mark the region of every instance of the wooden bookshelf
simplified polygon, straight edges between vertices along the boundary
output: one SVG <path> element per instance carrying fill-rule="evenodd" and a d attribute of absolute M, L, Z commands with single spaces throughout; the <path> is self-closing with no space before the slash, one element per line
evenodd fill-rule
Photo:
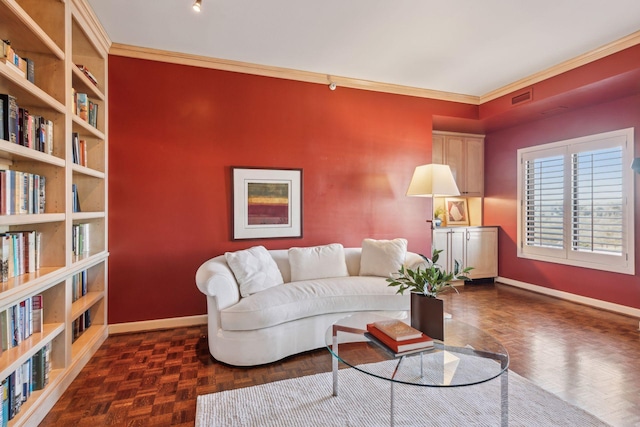
<path fill-rule="evenodd" d="M 0 313 L 34 296 L 43 295 L 43 331 L 35 333 L 0 353 L 0 382 L 5 379 L 47 346 L 51 346 L 49 382 L 43 389 L 32 393 L 8 426 L 37 425 L 107 337 L 108 264 L 108 204 L 107 200 L 108 150 L 108 53 L 110 42 L 85 0 L 0 0 L 0 39 L 9 41 L 17 54 L 34 62 L 34 78 L 32 83 L 4 62 L 0 63 L 0 93 L 14 96 L 19 107 L 53 122 L 53 149 L 50 154 L 0 138 L 0 169 L 21 171 L 46 177 L 46 212 L 38 214 L 0 215 L 0 233 L 35 230 L 41 237 L 38 270 L 11 278 L 0 284 Z M 73 90 L 87 95 L 98 108 L 97 123 L 93 126 L 79 116 L 74 108 Z M 80 223 L 89 223 L 90 235 L 89 251 L 79 256 L 72 254 L 73 225 Z M 83 166 L 73 163 L 72 135 L 75 131 L 86 142 L 87 164 Z M 73 301 L 74 276 L 84 272 L 86 277 L 86 293 Z M 73 322 L 90 311 L 91 325 L 74 339 Z M 77 187 L 82 212 L 73 212 L 72 185 Z M 85 65 L 97 81 L 96 85 L 78 66 Z"/>

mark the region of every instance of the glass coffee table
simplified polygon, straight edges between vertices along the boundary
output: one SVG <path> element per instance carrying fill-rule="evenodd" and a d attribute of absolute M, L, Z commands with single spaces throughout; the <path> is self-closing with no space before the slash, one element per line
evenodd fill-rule
<path fill-rule="evenodd" d="M 390 318 L 368 313 L 350 315 L 341 319 L 328 328 L 326 335 L 326 344 L 333 357 L 332 363 L 333 381 L 333 395 L 338 396 L 338 364 L 341 362 L 364 374 L 389 381 L 391 394 L 390 411 L 391 426 L 394 426 L 394 384 L 399 383 L 428 388 L 470 386 L 483 383 L 501 377 L 501 426 L 508 426 L 508 374 L 509 354 L 502 344 L 490 335 L 466 323 L 452 319 L 445 319 L 445 341 L 436 340 L 433 348 L 401 356 L 396 356 L 384 346 L 369 338 L 366 329 L 366 324 Z M 374 350 L 378 361 L 396 361 L 385 363 L 367 363 L 372 361 L 363 359 L 367 352 L 357 351 L 349 351 L 345 346 L 354 341 L 366 342 Z M 343 346 L 343 351 L 339 352 L 339 346 Z"/>

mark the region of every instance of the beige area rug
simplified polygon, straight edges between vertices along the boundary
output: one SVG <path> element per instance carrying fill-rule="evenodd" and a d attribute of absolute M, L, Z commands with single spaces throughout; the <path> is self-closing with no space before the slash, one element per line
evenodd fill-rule
<path fill-rule="evenodd" d="M 271 383 L 262 385 L 199 396 L 197 400 L 196 427 L 251 426 L 390 426 L 390 382 L 367 375 L 350 368 L 339 370 L 339 396 L 332 397 L 332 373 L 325 373 Z M 395 426 L 501 426 L 500 378 L 469 387 L 431 388 L 399 384 L 395 385 Z M 509 426 L 565 426 L 570 427 L 609 426 L 596 417 L 564 401 L 513 372 L 509 372 Z"/>

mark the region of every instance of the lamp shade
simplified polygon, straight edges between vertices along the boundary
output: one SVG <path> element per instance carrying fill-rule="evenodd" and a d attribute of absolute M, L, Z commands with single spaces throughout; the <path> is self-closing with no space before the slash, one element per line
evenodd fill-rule
<path fill-rule="evenodd" d="M 431 164 L 416 167 L 413 176 L 406 194 L 408 196 L 434 197 L 455 196 L 461 195 L 459 191 L 449 165 Z"/>

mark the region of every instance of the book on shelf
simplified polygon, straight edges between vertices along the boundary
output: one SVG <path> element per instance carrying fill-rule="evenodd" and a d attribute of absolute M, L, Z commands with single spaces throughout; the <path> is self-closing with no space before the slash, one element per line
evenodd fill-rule
<path fill-rule="evenodd" d="M 87 161 L 87 145 L 86 140 L 80 138 L 79 143 L 79 164 L 82 166 L 88 166 Z"/>
<path fill-rule="evenodd" d="M 88 274 L 87 270 L 83 270 L 80 274 L 79 272 L 81 278 L 80 283 L 80 292 L 82 296 L 85 296 L 88 292 Z"/>
<path fill-rule="evenodd" d="M 0 276 L 0 282 L 6 282 L 11 278 L 27 273 L 33 273 L 40 269 L 42 241 L 40 232 L 32 230 L 28 231 L 9 232 L 0 234 L 0 259 L 2 263 L 2 268 Z"/>
<path fill-rule="evenodd" d="M 0 312 L 0 327 L 1 343 L 3 351 L 16 347 L 22 342 L 32 336 L 34 332 L 41 332 L 43 329 L 43 295 L 37 295 L 28 297 Z"/>
<path fill-rule="evenodd" d="M 41 390 L 48 385 L 51 368 L 51 342 L 49 342 L 39 349 L 32 357 L 28 359 L 19 366 L 0 383 L 0 395 L 2 399 L 0 422 L 2 426 L 7 426 L 10 421 L 18 415 L 22 407 L 28 400 L 34 391 Z"/>
<path fill-rule="evenodd" d="M 12 253 L 13 257 L 12 261 L 14 266 L 14 277 L 21 275 L 25 273 L 24 264 L 25 266 L 24 259 L 25 259 L 24 252 L 24 236 L 22 233 L 14 232 L 10 232 L 6 234 L 9 234 L 12 239 L 13 252 Z"/>
<path fill-rule="evenodd" d="M 392 339 L 396 341 L 410 340 L 422 337 L 422 332 L 413 328 L 403 321 L 395 319 L 391 319 L 387 320 L 379 321 L 372 323 L 377 329 L 385 334 Z"/>
<path fill-rule="evenodd" d="M 5 311 L 0 312 L 0 319 L 1 341 L 1 345 L 4 352 L 12 347 L 11 342 L 12 333 L 9 320 L 8 314 L 8 310 L 3 310 Z"/>
<path fill-rule="evenodd" d="M 379 343 L 393 352 L 395 356 L 406 354 L 413 352 L 430 349 L 434 347 L 433 339 L 422 333 L 420 337 L 412 339 L 400 341 L 394 340 L 385 333 L 376 328 L 375 324 L 367 324 L 368 337 L 375 342 Z"/>
<path fill-rule="evenodd" d="M 33 60 L 27 57 L 23 58 L 26 64 L 26 79 L 32 83 L 35 83 L 35 65 Z"/>
<path fill-rule="evenodd" d="M 87 271 L 83 269 L 83 271 L 72 276 L 72 302 L 76 301 L 80 298 L 86 295 L 88 291 Z"/>
<path fill-rule="evenodd" d="M 37 352 L 32 359 L 33 366 L 32 379 L 32 384 L 33 390 L 42 390 L 48 383 L 48 377 L 50 369 L 50 364 L 49 360 L 51 343 L 48 343 Z"/>
<path fill-rule="evenodd" d="M 21 396 L 21 401 L 23 405 L 27 401 L 31 394 L 32 388 L 32 359 L 28 359 L 28 360 L 24 362 L 21 366 L 22 391 Z"/>
<path fill-rule="evenodd" d="M 27 307 L 31 307 L 29 303 L 28 305 L 26 300 L 20 302 L 18 306 L 18 327 L 17 325 L 19 336 L 19 341 L 22 342 L 30 336 L 28 327 L 29 323 L 29 315 L 27 311 Z"/>
<path fill-rule="evenodd" d="M 21 383 L 20 375 L 20 371 L 16 370 L 8 376 L 8 419 L 11 420 L 19 413 L 21 405 L 20 392 L 19 384 Z M 16 395 L 16 389 L 19 392 Z"/>
<path fill-rule="evenodd" d="M 85 76 L 96 86 L 98 85 L 98 82 L 95 76 L 90 72 L 88 68 L 83 65 L 79 64 L 76 64 L 77 68 L 81 71 L 82 71 Z"/>
<path fill-rule="evenodd" d="M 33 390 L 40 390 L 44 388 L 44 365 L 43 354 L 42 349 L 35 353 L 32 359 L 33 363 L 32 382 Z"/>
<path fill-rule="evenodd" d="M 86 140 L 80 138 L 78 133 L 75 131 L 72 135 L 72 159 L 73 163 L 78 164 L 82 166 L 87 166 L 87 147 Z"/>
<path fill-rule="evenodd" d="M 77 186 L 76 184 L 72 184 L 72 211 L 75 212 L 81 212 L 81 209 L 79 196 Z"/>
<path fill-rule="evenodd" d="M 88 121 L 89 117 L 89 102 L 87 94 L 81 93 L 76 92 L 76 113 L 83 121 Z"/>
<path fill-rule="evenodd" d="M 26 132 L 27 128 L 26 123 L 28 120 L 29 114 L 27 110 L 19 106 L 18 111 L 18 144 L 24 146 L 27 140 Z"/>
<path fill-rule="evenodd" d="M 79 155 L 79 135 L 77 132 L 73 132 L 72 135 L 72 159 L 73 163 L 78 164 L 80 164 Z"/>
<path fill-rule="evenodd" d="M 0 420 L 3 426 L 8 425 L 9 417 L 9 397 L 8 395 L 9 391 L 8 382 L 8 378 L 5 378 L 1 384 L 1 395 L 2 403 L 1 401 L 2 414 Z"/>
<path fill-rule="evenodd" d="M 38 151 L 51 155 L 53 154 L 53 121 L 42 116 L 36 115 L 34 118 L 34 127 L 36 131 L 35 134 L 32 148 L 36 149 Z"/>
<path fill-rule="evenodd" d="M 73 321 L 73 328 L 72 343 L 73 343 L 82 335 L 84 322 L 84 313 L 77 318 Z"/>
<path fill-rule="evenodd" d="M 74 256 L 87 255 L 90 251 L 90 227 L 88 223 L 83 223 L 81 224 L 73 224 L 72 229 L 72 252 Z"/>
<path fill-rule="evenodd" d="M 72 343 L 76 341 L 91 325 L 91 319 L 90 310 L 86 310 L 86 311 L 79 316 L 79 317 L 74 320 L 73 324 L 73 328 Z"/>
<path fill-rule="evenodd" d="M 72 92 L 74 103 L 74 110 L 79 117 L 93 127 L 97 128 L 97 121 L 98 117 L 99 105 L 90 99 L 86 93 L 77 92 L 73 87 Z"/>
<path fill-rule="evenodd" d="M 0 94 L 0 100 L 2 103 L 3 118 L 2 119 L 3 126 L 2 127 L 2 133 L 3 139 L 13 143 L 18 143 L 18 105 L 15 97 L 8 94 Z"/>
<path fill-rule="evenodd" d="M 90 125 L 96 128 L 97 128 L 97 121 L 99 106 L 98 104 L 93 102 L 94 101 L 89 100 L 89 105 L 88 120 L 87 120 Z"/>
<path fill-rule="evenodd" d="M 19 107 L 16 98 L 8 94 L 0 94 L 0 138 L 7 141 L 48 154 L 53 154 L 54 138 L 54 128 L 53 121 L 37 114 L 30 113 L 28 109 Z"/>
<path fill-rule="evenodd" d="M 31 77 L 30 81 L 33 82 L 33 64 L 31 60 L 28 60 L 19 56 L 17 52 L 13 49 L 9 40 L 1 40 L 0 44 L 2 44 L 2 62 L 6 64 L 10 69 L 14 71 L 20 76 L 24 78 Z M 29 62 L 31 62 L 31 74 L 29 74 Z"/>
<path fill-rule="evenodd" d="M 10 276 L 9 273 L 9 265 L 11 257 L 10 253 L 11 241 L 11 237 L 5 233 L 0 236 L 0 282 L 4 283 L 8 281 Z"/>
<path fill-rule="evenodd" d="M 25 271 L 29 273 L 33 273 L 37 270 L 36 265 L 36 231 L 27 231 L 23 233 L 25 241 L 24 253 L 25 261 Z"/>
<path fill-rule="evenodd" d="M 28 214 L 40 214 L 45 213 L 46 203 L 46 177 L 44 176 L 13 170 L 0 170 L 0 214 L 5 215 Z"/>
<path fill-rule="evenodd" d="M 36 295 L 32 297 L 32 317 L 31 315 L 32 323 L 32 333 L 38 333 L 43 331 L 43 295 Z"/>

